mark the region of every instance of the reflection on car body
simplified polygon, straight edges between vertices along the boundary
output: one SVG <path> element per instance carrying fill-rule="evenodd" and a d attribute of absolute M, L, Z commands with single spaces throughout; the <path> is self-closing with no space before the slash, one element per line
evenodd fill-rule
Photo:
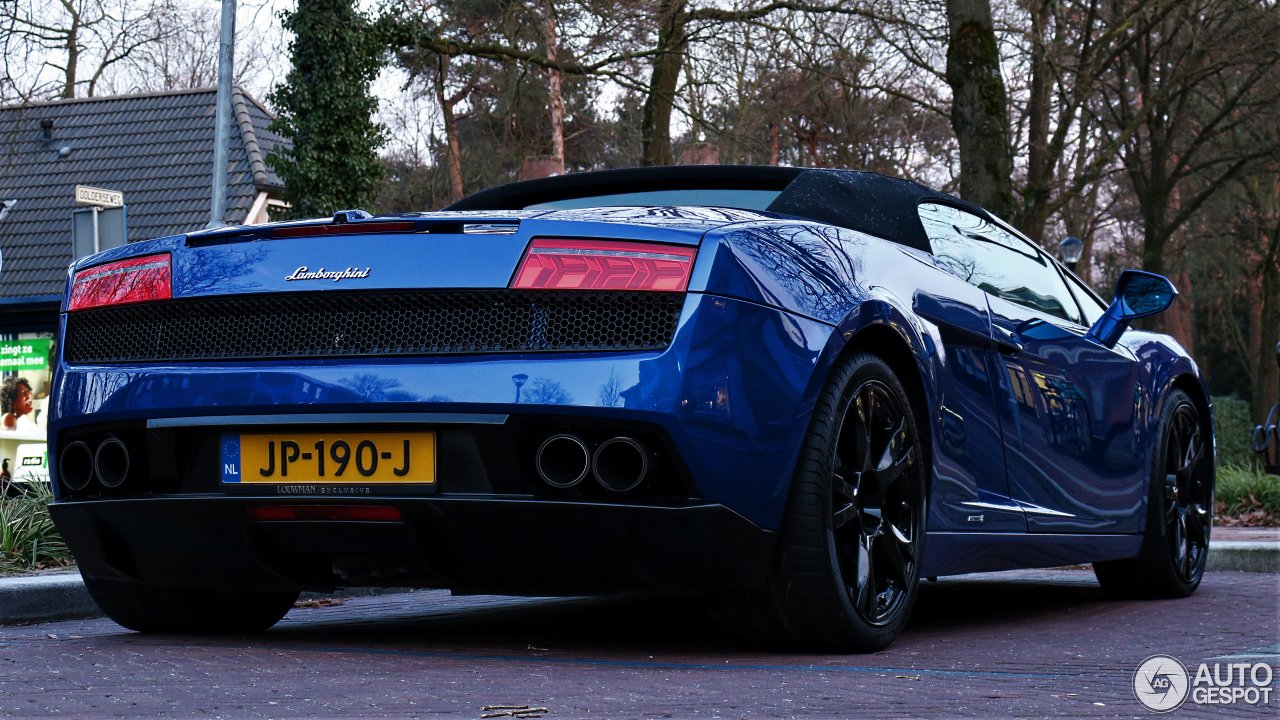
<path fill-rule="evenodd" d="M 519 183 L 476 194 L 441 212 L 375 217 L 353 210 L 315 221 L 213 230 L 118 247 L 74 264 L 64 309 L 50 430 L 56 503 L 50 508 L 96 600 L 116 622 L 145 632 L 264 630 L 283 616 L 300 590 L 356 585 L 444 587 L 460 592 L 551 594 L 642 592 L 710 594 L 727 626 L 778 642 L 850 651 L 882 648 L 902 631 L 924 576 L 1094 561 L 1104 587 L 1123 592 L 1175 597 L 1194 591 L 1205 568 L 1213 479 L 1210 407 L 1194 361 L 1167 336 L 1127 329 L 1130 320 L 1167 308 L 1177 294 L 1163 277 L 1128 271 L 1108 306 L 1040 248 L 982 209 L 910 182 L 850 171 L 704 166 L 610 171 Z"/>

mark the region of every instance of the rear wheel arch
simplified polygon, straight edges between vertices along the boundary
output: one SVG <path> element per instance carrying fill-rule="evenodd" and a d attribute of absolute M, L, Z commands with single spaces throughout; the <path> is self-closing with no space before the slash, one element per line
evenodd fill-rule
<path fill-rule="evenodd" d="M 877 356 L 887 364 L 904 386 L 915 417 L 925 455 L 926 479 L 926 492 L 931 495 L 932 490 L 933 422 L 933 413 L 929 411 L 930 402 L 924 378 L 921 373 L 918 358 L 910 341 L 897 330 L 884 323 L 876 323 L 867 326 L 856 332 L 845 344 L 840 353 L 841 358 L 858 353 L 867 353 Z M 832 367 L 839 367 L 838 361 Z"/>
<path fill-rule="evenodd" d="M 730 630 L 745 639 L 828 650 L 865 652 L 881 649 L 893 641 L 907 621 L 916 596 L 924 551 L 928 472 L 922 463 L 920 435 L 906 387 L 881 354 L 853 350 L 837 354 L 809 425 L 787 501 L 787 508 L 769 575 L 759 589 L 720 596 L 717 609 Z"/>

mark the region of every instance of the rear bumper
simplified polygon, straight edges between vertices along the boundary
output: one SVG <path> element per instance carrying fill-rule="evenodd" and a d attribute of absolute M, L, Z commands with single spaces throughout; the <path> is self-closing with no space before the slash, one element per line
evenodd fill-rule
<path fill-rule="evenodd" d="M 401 522 L 256 521 L 249 518 L 248 507 L 271 505 L 324 504 L 311 499 L 208 496 L 60 502 L 50 506 L 51 515 L 86 576 L 167 585 L 321 590 L 346 586 L 413 586 L 516 595 L 594 594 L 628 592 L 705 592 L 756 586 L 762 582 L 772 556 L 774 535 L 717 503 L 666 507 L 516 499 L 436 497 L 343 499 L 337 504 L 391 506 L 400 510 Z"/>

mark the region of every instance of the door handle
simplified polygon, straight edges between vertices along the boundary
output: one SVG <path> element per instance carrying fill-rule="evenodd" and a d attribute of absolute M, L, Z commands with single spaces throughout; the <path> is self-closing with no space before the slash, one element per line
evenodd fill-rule
<path fill-rule="evenodd" d="M 913 302 L 913 309 L 918 316 L 933 323 L 943 330 L 962 337 L 964 343 L 976 345 L 980 347 L 990 341 L 989 321 L 985 312 L 980 312 L 971 306 L 955 300 L 918 291 Z"/>

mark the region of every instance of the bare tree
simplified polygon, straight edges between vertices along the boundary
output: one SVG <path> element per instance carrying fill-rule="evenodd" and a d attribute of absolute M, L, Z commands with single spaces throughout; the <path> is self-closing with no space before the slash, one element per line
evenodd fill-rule
<path fill-rule="evenodd" d="M 1226 300 L 1213 331 L 1229 341 L 1238 356 L 1252 394 L 1251 415 L 1260 422 L 1280 395 L 1280 381 L 1275 354 L 1280 335 L 1280 162 L 1272 162 L 1237 180 L 1221 192 L 1224 200 L 1216 212 L 1208 213 L 1197 229 L 1220 246 L 1215 254 L 1235 266 L 1236 272 L 1225 276 L 1229 283 L 1222 283 Z"/>
<path fill-rule="evenodd" d="M 433 87 L 437 101 L 441 109 L 447 149 L 447 158 L 450 186 L 449 202 L 456 202 L 464 196 L 464 185 L 462 171 L 462 149 L 456 125 L 458 116 L 458 107 L 476 87 L 473 82 L 463 82 L 457 90 L 452 92 L 448 88 L 452 56 L 445 54 L 436 55 L 436 71 L 431 77 Z"/>
<path fill-rule="evenodd" d="M 739 23 L 752 23 L 773 15 L 790 12 L 866 17 L 871 13 L 858 4 L 840 1 L 827 4 L 788 0 L 746 0 L 738 7 L 694 6 L 686 0 L 642 0 L 636 3 L 583 3 L 584 14 L 590 16 L 581 23 L 592 30 L 581 35 L 577 52 L 550 58 L 543 47 L 529 47 L 508 38 L 456 32 L 456 28 L 430 23 L 420 31 L 407 34 L 415 53 L 427 52 L 522 63 L 545 70 L 554 69 L 566 75 L 589 76 L 607 80 L 625 89 L 641 91 L 644 99 L 641 121 L 642 163 L 648 165 L 671 163 L 671 121 L 677 108 L 688 115 L 691 109 L 678 93 L 691 42 L 702 40 L 719 29 Z M 705 123 L 706 118 L 690 116 L 694 122 Z"/>
<path fill-rule="evenodd" d="M 436 205 L 438 189 L 433 182 L 435 169 L 432 154 L 437 142 L 436 132 L 441 120 L 441 111 L 432 92 L 416 86 L 405 86 L 397 96 L 381 99 L 379 113 L 388 129 L 389 142 L 381 160 L 386 169 L 376 208 L 381 212 L 410 212 L 426 210 Z"/>
<path fill-rule="evenodd" d="M 1280 156 L 1280 146 L 1245 141 L 1262 136 L 1249 128 L 1260 119 L 1253 111 L 1256 107 L 1276 103 L 1280 94 L 1280 21 L 1266 3 L 1252 0 L 1186 0 L 1171 14 L 1154 14 L 1143 24 L 1133 28 L 1135 42 L 1120 56 L 1095 108 L 1113 128 L 1137 127 L 1120 146 L 1121 159 L 1144 217 L 1143 268 L 1162 273 L 1168 263 L 1164 252 L 1170 239 L 1209 198 L 1254 164 Z M 1123 6 L 1124 0 L 1116 0 L 1112 6 Z"/>
<path fill-rule="evenodd" d="M 546 71 L 549 103 L 548 108 L 551 130 L 551 160 L 554 166 L 553 171 L 557 174 L 563 174 L 565 167 L 565 140 L 564 131 L 565 109 L 562 85 L 562 71 L 554 65 L 559 60 L 559 17 L 554 0 L 543 0 L 543 36 L 547 58 L 550 64 Z"/>
<path fill-rule="evenodd" d="M 539 377 L 529 381 L 523 392 L 524 402 L 530 404 L 542 404 L 565 405 L 573 402 L 572 396 L 558 381 Z"/>
<path fill-rule="evenodd" d="M 1014 209 L 1012 182 L 1012 161 L 1006 89 L 1001 73 L 1000 58 L 989 0 L 947 0 L 946 10 L 950 36 L 948 44 L 946 77 L 953 93 L 951 120 L 959 144 L 961 196 L 1003 217 L 1010 217 Z"/>
<path fill-rule="evenodd" d="M 35 61 L 34 67 L 27 68 L 32 97 L 60 97 L 93 96 L 107 72 L 131 59 L 141 48 L 168 39 L 175 31 L 160 20 L 174 12 L 173 0 L 151 0 L 142 4 L 125 0 L 60 0 L 50 3 L 33 0 L 18 0 L 0 5 L 0 23 L 5 31 L 5 50 L 19 52 L 28 62 Z"/>
<path fill-rule="evenodd" d="M 600 388 L 598 395 L 600 405 L 606 407 L 618 407 L 623 403 L 622 388 L 621 382 L 612 371 L 609 378 Z"/>
<path fill-rule="evenodd" d="M 155 20 L 170 31 L 162 41 L 139 48 L 126 62 L 128 72 L 123 77 L 110 79 L 114 91 L 136 90 L 149 91 L 186 89 L 214 86 L 217 80 L 220 14 L 213 6 L 194 6 L 189 8 L 177 7 L 162 8 Z M 237 65 L 243 59 L 237 54 Z"/>
<path fill-rule="evenodd" d="M 426 84 L 439 106 L 444 137 L 445 160 L 448 176 L 448 202 L 455 202 L 463 197 L 465 190 L 462 162 L 462 147 L 457 126 L 469 98 L 482 84 L 478 71 L 476 57 L 447 44 L 433 42 L 434 38 L 453 33 L 470 38 L 488 38 L 487 31 L 501 24 L 496 16 L 486 12 L 488 8 L 480 8 L 475 12 L 463 5 L 414 2 L 401 7 L 393 43 L 398 46 L 397 61 L 409 74 L 410 80 L 405 89 L 411 89 L 416 82 Z"/>
<path fill-rule="evenodd" d="M 1280 20 L 1266 2 L 1251 0 L 1178 0 L 1167 6 L 1148 6 L 1134 13 L 1135 0 L 1112 0 L 1105 9 L 1113 16 L 1125 14 L 1132 18 L 1123 31 L 1132 39 L 1115 58 L 1089 107 L 1110 135 L 1108 145 L 1116 147 L 1136 217 L 1140 242 L 1135 254 L 1144 269 L 1174 277 L 1185 299 L 1157 321 L 1187 347 L 1194 347 L 1195 269 L 1187 260 L 1197 255 L 1196 246 L 1205 240 L 1183 231 L 1212 199 L 1258 165 L 1280 160 L 1280 140 L 1274 132 L 1274 113 L 1264 112 L 1280 104 Z"/>
<path fill-rule="evenodd" d="M 140 46 L 103 79 L 106 89 L 111 92 L 148 92 L 213 87 L 217 81 L 220 26 L 220 11 L 213 5 L 166 5 L 157 6 L 152 17 L 155 27 L 162 30 L 153 41 Z M 244 86 L 254 79 L 272 75 L 273 67 L 288 64 L 280 54 L 280 46 L 264 37 L 258 22 L 263 15 L 270 16 L 272 6 L 269 0 L 242 0 L 237 3 L 239 17 L 236 25 L 234 83 Z"/>

